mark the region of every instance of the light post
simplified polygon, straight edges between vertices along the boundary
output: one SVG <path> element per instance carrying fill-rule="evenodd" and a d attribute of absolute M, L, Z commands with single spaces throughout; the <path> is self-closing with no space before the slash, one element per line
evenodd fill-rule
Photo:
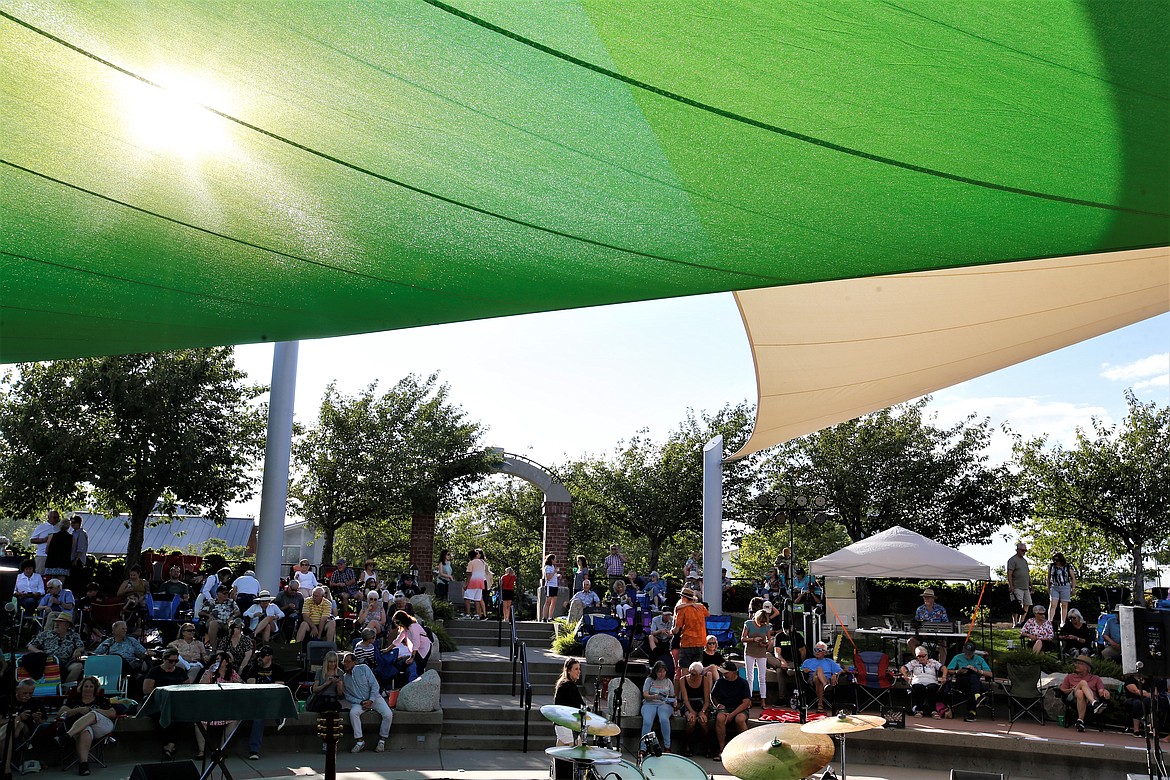
<path fill-rule="evenodd" d="M 764 493 L 757 497 L 757 503 L 767 519 L 787 521 L 790 534 L 789 550 L 792 557 L 787 561 L 787 578 L 789 593 L 784 606 L 789 630 L 790 653 L 795 666 L 794 682 L 798 703 L 799 722 L 805 723 L 807 719 L 806 697 L 795 642 L 796 631 L 794 602 L 792 590 L 795 584 L 794 574 L 796 557 L 795 525 L 824 525 L 832 518 L 825 510 L 828 505 L 828 499 L 822 495 L 807 496 L 798 494 L 794 499 L 778 493 Z"/>

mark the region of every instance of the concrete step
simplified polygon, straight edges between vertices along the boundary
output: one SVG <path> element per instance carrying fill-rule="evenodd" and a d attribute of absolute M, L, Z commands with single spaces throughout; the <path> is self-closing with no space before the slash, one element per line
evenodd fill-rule
<path fill-rule="evenodd" d="M 488 720 L 450 720 L 443 722 L 443 736 L 452 735 L 481 736 L 495 736 L 505 734 L 511 735 L 523 730 L 523 710 L 517 707 L 516 711 L 520 717 L 507 720 L 494 719 Z M 529 719 L 529 728 L 530 734 L 553 735 L 553 724 L 539 715 L 539 711 L 534 708 Z"/>
<path fill-rule="evenodd" d="M 519 752 L 523 750 L 523 736 L 521 731 L 514 734 L 444 735 L 440 738 L 439 743 L 440 750 L 478 750 L 511 751 Z M 551 731 L 547 734 L 534 735 L 530 730 L 528 745 L 529 753 L 542 753 L 546 747 L 550 747 Z"/>

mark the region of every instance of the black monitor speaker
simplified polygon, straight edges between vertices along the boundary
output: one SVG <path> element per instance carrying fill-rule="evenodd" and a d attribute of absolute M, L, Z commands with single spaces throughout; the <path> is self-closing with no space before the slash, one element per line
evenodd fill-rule
<path fill-rule="evenodd" d="M 1122 670 L 1124 674 L 1140 673 L 1155 677 L 1170 676 L 1170 660 L 1167 655 L 1170 644 L 1170 611 L 1160 610 L 1150 610 L 1140 607 L 1121 606 L 1119 610 L 1119 620 L 1121 632 Z"/>
<path fill-rule="evenodd" d="M 193 760 L 146 764 L 139 764 L 134 766 L 128 780 L 200 780 L 200 770 Z"/>

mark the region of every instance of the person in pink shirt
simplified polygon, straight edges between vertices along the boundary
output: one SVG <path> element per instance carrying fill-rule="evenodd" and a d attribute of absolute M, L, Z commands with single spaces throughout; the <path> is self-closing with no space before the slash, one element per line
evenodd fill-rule
<path fill-rule="evenodd" d="M 1092 707 L 1093 713 L 1100 713 L 1108 706 L 1109 692 L 1099 677 L 1092 673 L 1092 661 L 1088 656 L 1078 655 L 1074 662 L 1074 672 L 1067 675 L 1059 688 L 1069 703 L 1076 703 L 1078 720 L 1074 724 L 1079 732 L 1085 732 L 1084 719 L 1088 708 Z"/>

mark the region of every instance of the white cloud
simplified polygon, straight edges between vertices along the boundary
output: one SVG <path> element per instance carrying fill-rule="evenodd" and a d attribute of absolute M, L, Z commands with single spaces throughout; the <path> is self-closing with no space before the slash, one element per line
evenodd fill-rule
<path fill-rule="evenodd" d="M 1046 401 L 1032 397 L 991 397 L 957 398 L 951 396 L 936 399 L 929 408 L 937 414 L 937 423 L 942 426 L 954 425 L 973 412 L 979 418 L 988 418 L 995 429 L 988 452 L 991 461 L 996 463 L 1010 461 L 1013 439 L 1001 430 L 1005 423 L 1011 430 L 1027 439 L 1042 435 L 1047 436 L 1050 443 L 1070 446 L 1075 440 L 1076 428 L 1090 430 L 1094 416 L 1109 425 L 1114 421 L 1105 407 L 1060 401 Z"/>
<path fill-rule="evenodd" d="M 1133 385 L 1133 389 L 1138 391 L 1153 388 L 1166 387 L 1170 387 L 1170 374 L 1162 374 L 1151 379 L 1137 382 Z"/>
<path fill-rule="evenodd" d="M 1116 365 L 1105 363 L 1102 367 L 1101 376 L 1112 381 L 1128 381 L 1165 374 L 1170 370 L 1170 352 L 1150 356 L 1126 364 Z"/>

